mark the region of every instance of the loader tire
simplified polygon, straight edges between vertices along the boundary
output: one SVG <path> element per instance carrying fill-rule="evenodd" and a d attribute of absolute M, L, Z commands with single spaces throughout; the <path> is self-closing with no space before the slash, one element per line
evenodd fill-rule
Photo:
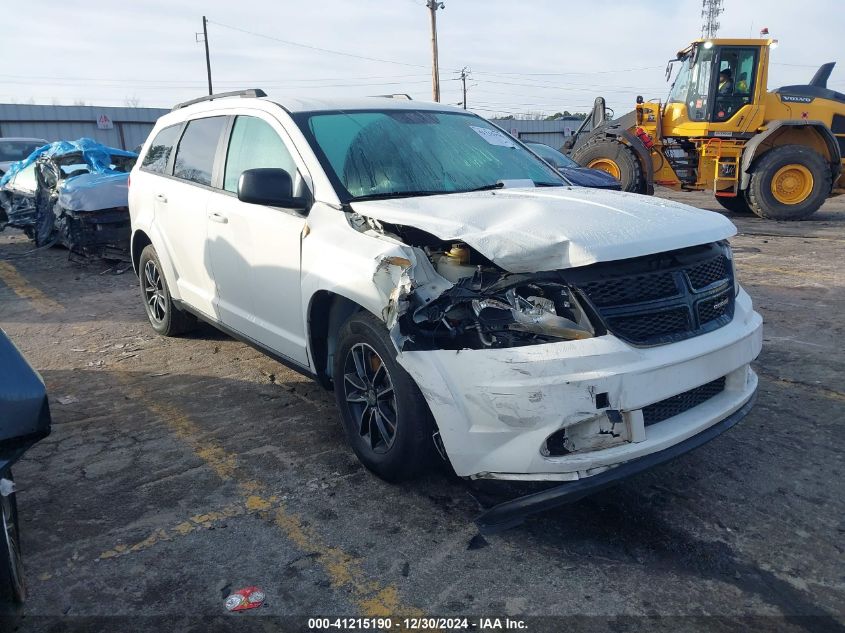
<path fill-rule="evenodd" d="M 752 211 L 761 218 L 780 220 L 798 220 L 805 219 L 821 207 L 832 190 L 832 176 L 827 162 L 822 155 L 808 147 L 800 145 L 785 145 L 772 148 L 753 163 L 751 170 L 751 180 L 748 190 L 748 201 Z"/>
<path fill-rule="evenodd" d="M 747 199 L 746 192 L 744 191 L 739 191 L 736 197 L 714 196 L 717 203 L 727 210 L 736 214 L 749 215 L 753 213 Z"/>
<path fill-rule="evenodd" d="M 602 170 L 620 180 L 622 191 L 637 193 L 646 193 L 646 184 L 642 167 L 637 156 L 631 148 L 619 140 L 608 138 L 600 138 L 589 141 L 573 151 L 572 158 L 582 166 Z"/>

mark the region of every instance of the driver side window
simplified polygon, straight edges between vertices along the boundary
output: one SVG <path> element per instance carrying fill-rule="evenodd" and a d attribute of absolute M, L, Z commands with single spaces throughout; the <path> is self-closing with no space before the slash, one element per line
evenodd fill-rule
<path fill-rule="evenodd" d="M 270 125 L 260 118 L 249 116 L 238 116 L 235 121 L 230 138 L 226 161 L 223 189 L 237 194 L 238 179 L 244 170 L 256 168 L 281 168 L 287 171 L 295 182 L 297 169 L 294 161 L 280 137 Z"/>

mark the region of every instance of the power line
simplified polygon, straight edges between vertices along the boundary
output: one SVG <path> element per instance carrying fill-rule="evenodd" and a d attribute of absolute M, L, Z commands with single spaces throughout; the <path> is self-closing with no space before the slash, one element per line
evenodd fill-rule
<path fill-rule="evenodd" d="M 476 71 L 480 74 L 501 75 L 534 76 L 558 76 L 581 75 L 587 76 L 601 74 L 606 74 L 623 73 L 648 70 L 660 69 L 664 66 L 649 66 L 645 67 L 641 67 L 621 69 L 590 71 L 543 73 L 509 72 L 499 71 Z"/>
<path fill-rule="evenodd" d="M 280 38 L 221 23 L 213 20 L 208 20 L 208 22 L 227 29 L 278 42 L 288 45 L 321 52 L 331 54 L 377 62 L 399 65 L 418 68 L 428 68 L 423 65 L 359 55 L 345 51 L 336 50 L 324 48 Z"/>

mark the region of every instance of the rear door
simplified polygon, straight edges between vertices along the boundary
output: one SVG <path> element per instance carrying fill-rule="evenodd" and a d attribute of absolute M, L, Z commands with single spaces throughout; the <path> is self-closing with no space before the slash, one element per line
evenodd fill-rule
<path fill-rule="evenodd" d="M 211 193 L 216 157 L 228 120 L 224 115 L 190 120 L 184 128 L 176 150 L 171 177 L 156 179 L 154 190 L 156 208 L 155 219 L 159 225 L 177 276 L 176 283 L 180 297 L 192 307 L 210 316 L 215 316 L 214 307 L 215 288 L 211 272 L 207 241 L 206 207 Z"/>
<path fill-rule="evenodd" d="M 243 170 L 262 167 L 282 168 L 289 172 L 296 186 L 301 180 L 292 145 L 281 124 L 268 113 L 255 110 L 254 114 L 235 116 L 230 131 L 219 188 L 208 201 L 208 239 L 217 295 L 217 310 L 224 324 L 270 349 L 306 366 L 307 359 L 301 300 L 300 273 L 300 242 L 306 219 L 299 211 L 240 202 L 237 197 L 238 180 Z"/>

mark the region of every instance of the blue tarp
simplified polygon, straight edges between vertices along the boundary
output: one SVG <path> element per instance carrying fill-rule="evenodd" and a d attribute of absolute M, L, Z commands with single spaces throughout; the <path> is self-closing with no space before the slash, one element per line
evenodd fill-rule
<path fill-rule="evenodd" d="M 42 156 L 51 157 L 60 157 L 64 155 L 81 152 L 83 160 L 88 166 L 91 173 L 119 173 L 111 168 L 113 156 L 130 157 L 137 157 L 136 153 L 103 145 L 89 138 L 82 138 L 75 141 L 59 141 L 45 145 L 33 151 L 26 159 L 12 164 L 9 169 L 0 181 L 0 187 L 4 186 L 13 176 L 33 163 Z"/>

